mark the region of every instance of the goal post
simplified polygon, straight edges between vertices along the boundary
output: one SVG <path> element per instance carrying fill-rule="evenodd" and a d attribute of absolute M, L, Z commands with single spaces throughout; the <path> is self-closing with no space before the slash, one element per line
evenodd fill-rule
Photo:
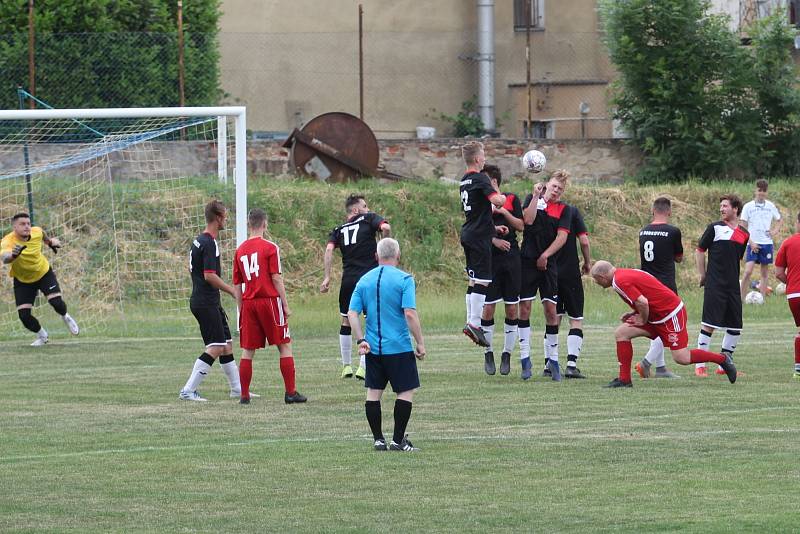
<path fill-rule="evenodd" d="M 211 197 L 222 198 L 235 218 L 235 233 L 226 228 L 219 240 L 223 261 L 223 277 L 230 277 L 234 248 L 247 238 L 247 189 L 246 108 L 242 106 L 211 107 L 0 110 L 0 230 L 3 235 L 11 231 L 11 216 L 18 211 L 34 211 L 34 224 L 65 242 L 58 254 L 45 253 L 56 272 L 68 306 L 86 334 L 114 332 L 148 335 L 161 329 L 167 335 L 181 335 L 194 331 L 190 313 L 186 312 L 191 283 L 187 265 L 190 242 L 204 227 L 203 207 Z M 7 265 L 0 271 L 0 338 L 27 335 L 17 316 Z M 46 328 L 64 329 L 57 317 L 40 295 L 34 312 Z"/>

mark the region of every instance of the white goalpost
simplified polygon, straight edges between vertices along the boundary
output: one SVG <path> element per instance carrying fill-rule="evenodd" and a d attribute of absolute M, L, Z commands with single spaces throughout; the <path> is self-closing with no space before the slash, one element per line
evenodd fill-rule
<path fill-rule="evenodd" d="M 192 284 L 187 266 L 190 242 L 205 226 L 203 207 L 212 197 L 225 201 L 236 227 L 226 229 L 218 239 L 223 259 L 223 277 L 230 277 L 234 248 L 247 238 L 246 110 L 241 106 L 221 107 L 0 110 L 0 226 L 3 235 L 11 231 L 11 217 L 18 212 L 30 212 L 33 225 L 42 227 L 48 235 L 59 237 L 64 245 L 56 254 L 44 251 L 59 279 L 65 301 L 86 334 L 112 332 L 140 335 L 184 335 L 194 328 L 187 306 Z M 7 266 L 0 275 L 0 331 L 9 336 L 28 335 L 18 320 Z M 40 296 L 34 313 L 58 335 L 60 322 Z"/>

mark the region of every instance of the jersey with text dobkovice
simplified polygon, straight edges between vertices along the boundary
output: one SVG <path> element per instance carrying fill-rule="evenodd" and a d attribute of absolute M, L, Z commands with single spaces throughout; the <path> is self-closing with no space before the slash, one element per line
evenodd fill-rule
<path fill-rule="evenodd" d="M 749 237 L 748 231 L 740 226 L 732 228 L 723 221 L 718 221 L 708 225 L 705 231 L 699 240 L 697 250 L 701 252 L 708 252 L 705 284 L 706 288 L 720 288 L 724 290 L 734 290 L 739 291 L 739 284 L 740 262 L 744 254 Z"/>
<path fill-rule="evenodd" d="M 236 250 L 233 265 L 233 284 L 244 284 L 242 299 L 247 300 L 280 296 L 272 281 L 272 274 L 281 274 L 280 250 L 277 244 L 257 235 L 246 240 Z"/>
<path fill-rule="evenodd" d="M 770 232 L 770 228 L 773 222 L 781 219 L 780 213 L 775 204 L 768 200 L 760 203 L 752 200 L 744 205 L 741 216 L 741 220 L 747 222 L 747 230 L 750 232 L 752 241 L 758 244 L 773 244 L 773 240 Z"/>
<path fill-rule="evenodd" d="M 794 234 L 782 243 L 777 255 L 775 262 L 776 266 L 786 268 L 787 279 L 786 286 L 786 294 L 787 298 L 800 298 L 800 234 Z"/>
<path fill-rule="evenodd" d="M 537 200 L 537 214 L 533 224 L 524 226 L 521 253 L 522 257 L 536 260 L 554 241 L 559 231 L 570 232 L 571 224 L 571 210 L 570 206 L 560 201 L 547 203 L 542 197 Z M 548 260 L 548 266 L 555 266 L 562 248 L 555 255 Z M 529 206 L 533 200 L 533 195 L 528 193 L 523 204 L 523 210 Z"/>
<path fill-rule="evenodd" d="M 207 282 L 204 277 L 204 273 L 214 273 L 221 277 L 222 275 L 219 246 L 216 240 L 209 233 L 203 232 L 193 240 L 190 253 L 190 267 L 192 282 L 192 291 L 190 299 L 190 305 L 199 307 L 206 306 L 220 306 L 220 291 Z"/>
<path fill-rule="evenodd" d="M 382 225 L 386 223 L 383 217 L 373 212 L 368 212 L 350 217 L 346 222 L 331 231 L 328 241 L 341 250 L 344 274 L 359 275 L 377 266 L 376 251 L 377 246 L 376 235 L 380 230 Z"/>
<path fill-rule="evenodd" d="M 517 232 L 509 223 L 503 214 L 496 210 L 493 210 L 493 224 L 496 226 L 505 225 L 508 229 L 508 233 L 503 236 L 499 235 L 495 236 L 499 239 L 504 240 L 510 243 L 511 247 L 509 251 L 505 251 L 493 246 L 492 251 L 495 256 L 505 256 L 519 251 L 519 247 L 517 237 Z M 506 196 L 506 201 L 503 207 L 511 213 L 511 215 L 521 220 L 523 217 L 521 205 L 519 198 L 514 193 L 502 193 Z"/>
<path fill-rule="evenodd" d="M 634 302 L 642 295 L 647 299 L 649 311 L 648 323 L 655 324 L 663 323 L 683 307 L 683 303 L 677 294 L 660 282 L 652 275 L 642 270 L 618 268 L 615 271 L 612 283 L 614 289 L 635 312 Z"/>
<path fill-rule="evenodd" d="M 678 227 L 664 223 L 650 223 L 639 231 L 639 248 L 641 269 L 651 274 L 668 287 L 677 293 L 675 261 L 683 256 L 682 235 Z"/>
<path fill-rule="evenodd" d="M 489 177 L 483 173 L 475 172 L 465 174 L 461 180 L 459 190 L 462 209 L 465 216 L 465 221 L 462 226 L 461 233 L 461 242 L 467 242 L 485 240 L 491 240 L 495 235 L 492 204 L 489 199 L 498 193 L 491 184 Z"/>
<path fill-rule="evenodd" d="M 0 253 L 11 253 L 15 245 L 22 245 L 26 247 L 10 265 L 9 275 L 24 283 L 32 283 L 41 279 L 50 270 L 50 265 L 43 253 L 44 237 L 44 232 L 41 227 L 33 226 L 28 240 L 21 239 L 13 231 L 3 237 L 0 243 Z"/>
<path fill-rule="evenodd" d="M 570 220 L 570 231 L 559 255 L 557 261 L 559 278 L 580 278 L 581 274 L 580 267 L 580 262 L 577 245 L 577 238 L 583 235 L 588 235 L 588 231 L 580 211 L 574 206 L 569 206 L 571 215 Z"/>

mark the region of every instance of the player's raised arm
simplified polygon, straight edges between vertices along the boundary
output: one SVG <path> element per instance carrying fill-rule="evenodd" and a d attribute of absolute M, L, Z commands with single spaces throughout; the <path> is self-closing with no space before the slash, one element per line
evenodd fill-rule
<path fill-rule="evenodd" d="M 382 238 L 391 237 L 391 227 L 389 223 L 385 221 L 382 221 L 380 228 Z"/>

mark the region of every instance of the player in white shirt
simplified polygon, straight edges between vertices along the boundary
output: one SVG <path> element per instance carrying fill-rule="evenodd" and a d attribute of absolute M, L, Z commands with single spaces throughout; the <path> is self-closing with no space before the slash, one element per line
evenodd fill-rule
<path fill-rule="evenodd" d="M 775 204 L 767 199 L 768 181 L 760 178 L 756 183 L 756 190 L 753 200 L 744 205 L 740 219 L 741 225 L 749 231 L 750 237 L 746 251 L 746 262 L 741 285 L 742 299 L 750 289 L 750 279 L 756 263 L 760 264 L 761 278 L 759 289 L 762 295 L 766 296 L 768 287 L 769 265 L 773 263 L 774 247 L 772 225 L 774 221 L 778 221 L 773 233 L 777 234 L 780 230 L 782 224 L 781 215 Z"/>

